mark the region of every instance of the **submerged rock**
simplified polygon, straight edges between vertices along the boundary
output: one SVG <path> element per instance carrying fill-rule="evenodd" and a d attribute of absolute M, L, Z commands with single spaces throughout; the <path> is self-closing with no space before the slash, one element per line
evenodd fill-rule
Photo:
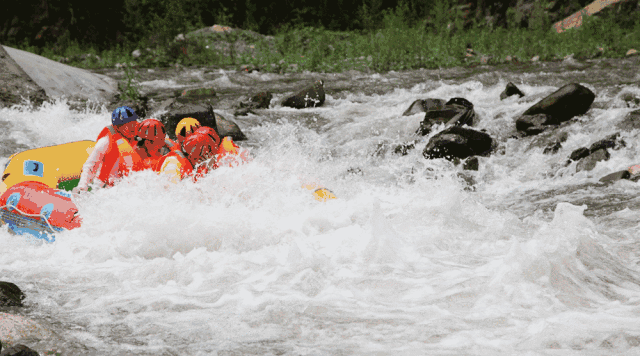
<path fill-rule="evenodd" d="M 435 107 L 426 111 L 425 113 L 425 117 L 421 123 L 419 128 L 416 133 L 420 135 L 424 136 L 430 133 L 433 126 L 435 125 L 444 123 L 446 127 L 455 126 L 462 126 L 464 125 L 473 126 L 476 116 L 475 112 L 473 108 L 473 104 L 466 99 L 462 98 L 452 98 L 441 107 Z"/>
<path fill-rule="evenodd" d="M 25 296 L 18 286 L 13 283 L 9 282 L 0 282 L 0 307 L 13 307 L 11 306 L 19 307 L 23 307 L 22 301 L 25 297 Z"/>
<path fill-rule="evenodd" d="M 589 148 L 583 147 L 577 149 L 572 152 L 567 163 L 574 161 L 579 161 L 576 167 L 576 173 L 584 170 L 589 171 L 596 167 L 597 162 L 607 160 L 611 157 L 608 151 L 609 148 L 617 149 L 625 146 L 625 142 L 619 138 L 620 136 L 619 132 L 609 136 L 592 144 Z"/>
<path fill-rule="evenodd" d="M 558 125 L 560 123 L 555 119 L 545 114 L 536 114 L 534 115 L 523 115 L 516 119 L 516 130 L 521 134 L 525 136 L 530 136 L 539 134 L 545 131 Z"/>
<path fill-rule="evenodd" d="M 325 83 L 321 80 L 317 80 L 314 84 L 305 88 L 301 90 L 295 94 L 284 99 L 280 105 L 299 109 L 310 107 L 314 107 L 321 106 L 325 101 L 325 93 L 323 85 Z"/>
<path fill-rule="evenodd" d="M 605 176 L 600 179 L 599 181 L 604 183 L 613 182 L 618 180 L 627 179 L 631 178 L 631 173 L 627 170 L 623 170 L 621 171 L 615 172 Z"/>
<path fill-rule="evenodd" d="M 623 120 L 621 122 L 617 124 L 617 127 L 625 131 L 630 131 L 636 129 L 640 129 L 640 110 L 636 110 L 627 114 Z"/>
<path fill-rule="evenodd" d="M 401 116 L 408 116 L 413 115 L 419 113 L 426 112 L 430 110 L 437 110 L 442 108 L 446 103 L 446 101 L 442 99 L 436 99 L 429 98 L 425 99 L 419 99 L 414 101 L 410 106 Z"/>
<path fill-rule="evenodd" d="M 441 158 L 451 159 L 456 158 L 462 159 L 477 155 L 488 155 L 492 149 L 493 140 L 488 134 L 463 127 L 453 126 L 437 134 L 431 138 L 423 151 L 423 156 L 428 159 Z"/>
<path fill-rule="evenodd" d="M 592 152 L 586 157 L 578 162 L 576 166 L 576 172 L 585 171 L 590 171 L 594 169 L 598 162 L 603 161 L 609 160 L 610 156 L 609 152 L 605 149 L 599 149 L 593 152 Z"/>
<path fill-rule="evenodd" d="M 500 99 L 503 100 L 510 96 L 517 95 L 522 98 L 524 95 L 516 85 L 511 82 L 509 82 L 506 86 L 505 90 L 500 94 Z"/>

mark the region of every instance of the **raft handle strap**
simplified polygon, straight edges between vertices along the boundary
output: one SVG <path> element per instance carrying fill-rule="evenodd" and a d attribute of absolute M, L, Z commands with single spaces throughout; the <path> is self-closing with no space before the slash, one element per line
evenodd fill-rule
<path fill-rule="evenodd" d="M 60 232 L 55 230 L 49 222 L 47 217 L 46 217 L 42 214 L 29 214 L 24 212 L 20 210 L 16 207 L 12 205 L 10 205 L 10 208 L 15 210 L 22 214 L 23 215 L 29 217 L 40 217 L 41 220 L 44 220 L 51 231 L 52 235 L 58 232 Z M 5 205 L 0 207 L 0 209 L 4 209 L 4 208 L 9 206 L 9 205 Z M 70 230 L 63 227 L 59 227 L 62 229 L 68 231 Z"/>

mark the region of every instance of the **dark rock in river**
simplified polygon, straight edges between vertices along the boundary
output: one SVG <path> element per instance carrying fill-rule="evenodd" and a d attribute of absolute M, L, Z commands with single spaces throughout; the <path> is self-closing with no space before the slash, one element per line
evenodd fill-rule
<path fill-rule="evenodd" d="M 448 158 L 446 159 L 458 158 L 462 159 L 476 155 L 486 155 L 492 150 L 493 140 L 488 134 L 463 127 L 453 126 L 437 134 L 431 138 L 423 151 L 423 156 L 428 159 L 441 158 Z"/>
<path fill-rule="evenodd" d="M 609 148 L 618 149 L 622 147 L 625 147 L 626 143 L 620 137 L 620 133 L 616 133 L 594 143 L 588 148 L 585 147 L 579 148 L 573 151 L 570 156 L 569 159 L 573 161 L 577 161 L 590 155 L 599 150 L 605 150 Z"/>
<path fill-rule="evenodd" d="M 593 170 L 598 162 L 609 160 L 610 156 L 609 152 L 605 149 L 599 149 L 594 152 L 591 152 L 588 156 L 583 159 L 579 161 L 576 167 L 576 172 Z"/>
<path fill-rule="evenodd" d="M 407 155 L 409 150 L 414 149 L 416 144 L 419 141 L 414 140 L 414 141 L 409 142 L 399 145 L 394 148 L 394 152 L 395 154 L 404 155 L 402 156 Z"/>
<path fill-rule="evenodd" d="M 10 306 L 23 307 L 22 301 L 25 297 L 22 291 L 14 284 L 10 282 L 0 282 L 0 307 L 12 307 Z"/>
<path fill-rule="evenodd" d="M 505 90 L 500 94 L 500 99 L 503 100 L 510 96 L 514 95 L 518 95 L 519 97 L 523 97 L 524 95 L 517 86 L 511 82 L 509 82 L 506 86 Z"/>
<path fill-rule="evenodd" d="M 288 97 L 283 100 L 281 105 L 284 106 L 300 109 L 310 107 L 315 107 L 320 106 L 324 103 L 325 99 L 325 93 L 323 85 L 325 83 L 321 80 L 318 80 L 312 85 L 305 88 L 293 95 Z"/>
<path fill-rule="evenodd" d="M 4 349 L 1 353 L 0 351 L 0 356 L 39 356 L 39 353 L 22 344 L 20 344 Z"/>
<path fill-rule="evenodd" d="M 528 150 L 534 148 L 538 148 L 543 149 L 543 154 L 555 154 L 562 148 L 562 144 L 568 139 L 568 134 L 566 131 L 556 130 L 551 130 L 532 137 Z"/>
<path fill-rule="evenodd" d="M 217 132 L 221 138 L 227 136 L 231 137 L 235 141 L 241 141 L 247 139 L 246 135 L 242 132 L 236 123 L 232 121 L 227 119 L 218 113 L 214 113 L 217 127 Z"/>
<path fill-rule="evenodd" d="M 583 147 L 573 151 L 570 155 L 569 159 L 573 161 L 577 161 L 590 155 L 590 153 L 591 153 L 589 149 L 585 147 Z"/>
<path fill-rule="evenodd" d="M 478 171 L 479 169 L 479 160 L 477 156 L 474 156 L 469 158 L 464 162 L 463 167 L 463 169 L 466 170 Z"/>
<path fill-rule="evenodd" d="M 640 129 L 640 110 L 636 110 L 627 114 L 623 120 L 623 121 L 617 124 L 617 127 L 625 131 L 630 131 L 634 129 Z"/>
<path fill-rule="evenodd" d="M 436 99 L 429 98 L 425 99 L 419 99 L 413 102 L 410 106 L 402 115 L 407 116 L 413 115 L 419 113 L 426 112 L 430 110 L 437 110 L 442 108 L 446 103 L 446 101 L 442 99 Z"/>
<path fill-rule="evenodd" d="M 562 87 L 555 92 L 546 97 L 523 113 L 523 115 L 531 115 L 544 114 L 550 117 L 557 124 L 564 122 L 576 116 L 585 114 L 589 109 L 595 98 L 595 94 L 587 88 L 577 83 L 572 83 Z"/>
<path fill-rule="evenodd" d="M 592 144 L 589 149 L 592 153 L 600 149 L 605 149 L 609 148 L 618 149 L 626 146 L 625 140 L 620 139 L 620 133 L 616 133 L 603 139 Z"/>
<path fill-rule="evenodd" d="M 216 130 L 220 137 L 229 136 L 235 141 L 245 140 L 246 136 L 235 123 L 214 112 L 213 107 L 209 104 L 202 105 L 188 104 L 182 104 L 174 102 L 170 107 L 168 113 L 161 116 L 160 119 L 164 124 L 169 135 L 175 139 L 175 129 L 180 120 L 186 117 L 192 117 L 198 120 L 203 126 L 207 126 Z"/>
<path fill-rule="evenodd" d="M 451 98 L 444 106 L 431 109 L 425 112 L 425 117 L 421 123 L 419 128 L 416 133 L 423 136 L 429 134 L 433 126 L 439 124 L 444 123 L 446 127 L 467 125 L 472 126 L 476 117 L 475 112 L 473 108 L 473 104 L 464 98 Z"/>
<path fill-rule="evenodd" d="M 264 91 L 266 92 L 261 92 L 256 94 L 251 97 L 250 104 L 249 106 L 258 109 L 268 109 L 271 101 L 273 97 L 272 93 L 269 91 Z"/>
<path fill-rule="evenodd" d="M 607 160 L 611 157 L 608 151 L 609 148 L 618 149 L 625 146 L 625 142 L 620 139 L 620 133 L 616 133 L 594 143 L 588 148 L 584 147 L 574 150 L 571 154 L 567 163 L 568 164 L 572 161 L 579 161 L 576 167 L 577 172 L 584 170 L 592 170 L 599 161 Z"/>
<path fill-rule="evenodd" d="M 28 100 L 33 104 L 39 106 L 47 99 L 47 95 L 44 89 L 33 81 L 5 50 L 0 44 L 0 107 L 8 107 L 15 104 L 21 104 L 23 97 Z"/>
<path fill-rule="evenodd" d="M 559 123 L 556 119 L 545 114 L 537 114 L 533 115 L 524 115 L 519 117 L 516 121 L 516 128 L 519 133 L 525 136 L 529 136 L 536 135 L 540 133 L 558 125 Z"/>
<path fill-rule="evenodd" d="M 273 97 L 272 93 L 268 91 L 264 91 L 254 95 L 247 101 L 243 101 L 246 97 L 236 104 L 236 109 L 234 113 L 235 116 L 245 116 L 250 113 L 255 114 L 252 109 L 268 109 L 271 101 Z"/>
<path fill-rule="evenodd" d="M 631 177 L 631 173 L 627 170 L 623 170 L 621 171 L 615 172 L 605 176 L 600 179 L 599 181 L 605 183 L 617 181 L 617 180 L 628 179 Z"/>

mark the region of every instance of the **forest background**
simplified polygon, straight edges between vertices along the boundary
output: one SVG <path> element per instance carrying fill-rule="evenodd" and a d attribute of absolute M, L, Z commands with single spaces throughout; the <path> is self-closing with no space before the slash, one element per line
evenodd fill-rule
<path fill-rule="evenodd" d="M 588 5 L 592 0 L 289 0 L 282 1 L 232 0 L 117 0 L 94 2 L 75 0 L 25 0 L 0 14 L 0 43 L 29 51 L 76 66 L 89 68 L 110 67 L 124 63 L 147 67 L 183 65 L 251 65 L 275 71 L 291 70 L 339 71 L 364 67 L 377 71 L 454 66 L 474 61 L 482 63 L 527 60 L 537 55 L 540 60 L 551 60 L 573 55 L 580 58 L 625 56 L 633 48 L 640 49 L 640 0 L 622 1 L 585 20 L 582 27 L 559 34 L 552 29 L 552 25 Z M 248 30 L 225 33 L 221 40 L 231 45 L 223 49 L 204 36 L 179 36 L 215 24 Z M 251 42 L 252 51 L 234 53 L 233 44 L 240 40 Z"/>

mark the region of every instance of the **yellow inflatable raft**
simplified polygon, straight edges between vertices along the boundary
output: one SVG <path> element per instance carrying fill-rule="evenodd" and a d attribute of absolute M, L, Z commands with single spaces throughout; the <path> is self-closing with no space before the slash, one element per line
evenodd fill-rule
<path fill-rule="evenodd" d="M 95 142 L 86 140 L 33 149 L 14 154 L 9 159 L 5 166 L 0 185 L 0 195 L 14 185 L 26 181 L 34 181 L 41 182 L 52 188 L 70 190 L 76 186 L 79 180 L 83 165 L 95 146 Z"/>

